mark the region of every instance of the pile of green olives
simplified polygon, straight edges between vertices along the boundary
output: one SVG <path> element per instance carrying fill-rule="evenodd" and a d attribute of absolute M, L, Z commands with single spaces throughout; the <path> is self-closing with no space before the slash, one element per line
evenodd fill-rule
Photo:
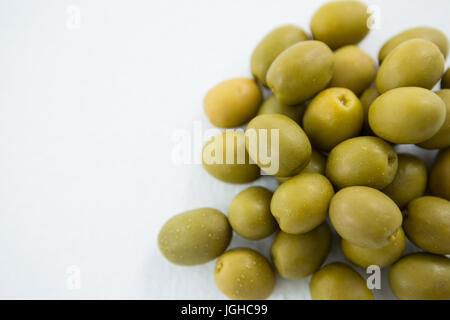
<path fill-rule="evenodd" d="M 227 130 L 208 141 L 202 150 L 202 165 L 209 175 L 226 183 L 247 184 L 232 200 L 226 213 L 212 208 L 199 208 L 176 215 L 165 223 L 157 237 L 160 251 L 169 262 L 188 267 L 216 261 L 212 273 L 218 289 L 230 299 L 267 299 L 276 287 L 277 276 L 291 280 L 310 277 L 310 293 L 313 300 L 374 300 L 374 295 L 363 276 L 367 267 L 389 268 L 389 285 L 398 299 L 450 299 L 450 211 L 450 71 L 444 71 L 450 42 L 443 32 L 431 27 L 417 27 L 406 30 L 386 41 L 375 59 L 357 45 L 369 34 L 367 6 L 358 0 L 342 0 L 326 3 L 315 12 L 310 23 L 310 33 L 295 25 L 279 26 L 262 38 L 251 55 L 250 70 L 253 77 L 228 79 L 211 88 L 204 97 L 204 111 L 211 124 Z M 269 240 L 273 243 L 267 256 L 249 248 L 229 248 L 233 233 L 249 241 Z M 433 163 L 429 166 L 417 155 L 397 152 L 401 143 L 420 149 Z M 278 189 L 271 190 L 253 183 L 263 176 L 278 180 Z M 333 239 L 338 239 L 338 246 L 348 262 L 329 259 Z M 408 241 L 415 250 L 405 254 Z M 440 91 L 432 90 L 440 81 Z"/>

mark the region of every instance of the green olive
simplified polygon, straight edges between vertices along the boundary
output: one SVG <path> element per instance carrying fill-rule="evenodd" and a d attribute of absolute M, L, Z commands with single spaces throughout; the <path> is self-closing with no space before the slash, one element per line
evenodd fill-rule
<path fill-rule="evenodd" d="M 326 87 L 332 77 L 333 67 L 333 54 L 329 47 L 322 42 L 318 41 L 303 41 L 293 45 L 281 53 L 275 60 L 270 67 L 267 73 L 267 84 L 277 98 L 283 103 L 293 105 L 301 103 L 307 100 Z"/>
<path fill-rule="evenodd" d="M 268 114 L 282 114 L 290 118 L 296 122 L 300 124 L 304 113 L 306 106 L 303 104 L 293 106 L 284 104 L 279 101 L 274 95 L 265 100 L 258 111 L 257 115 Z"/>
<path fill-rule="evenodd" d="M 382 191 L 387 195 L 401 208 L 408 204 L 412 200 L 421 196 L 424 192 L 427 185 L 427 169 L 425 163 L 415 156 L 406 154 L 398 154 L 398 167 L 396 175 L 392 183 L 385 187 Z"/>
<path fill-rule="evenodd" d="M 360 247 L 372 249 L 380 249 L 388 246 L 395 240 L 395 236 L 402 223 L 402 215 L 398 207 L 390 198 L 380 191 L 372 188 L 361 186 L 351 186 L 343 189 L 336 193 L 331 201 L 329 211 L 331 221 L 338 234 L 346 240 Z"/>
<path fill-rule="evenodd" d="M 412 39 L 404 42 L 400 44 L 386 57 L 381 65 L 376 78 L 376 83 L 377 89 L 380 93 L 384 93 L 389 90 L 401 87 L 422 87 L 430 90 L 440 79 L 443 74 L 445 66 L 445 60 L 439 48 L 433 43 L 429 41 L 421 39 Z"/>
<path fill-rule="evenodd" d="M 323 150 L 328 151 L 341 142 L 352 137 L 356 136 L 360 133 L 363 122 L 363 108 L 358 98 L 351 90 L 344 88 L 329 88 L 318 94 L 311 102 L 306 110 L 303 119 L 303 127 L 311 142 L 317 148 Z"/>
<path fill-rule="evenodd" d="M 245 148 L 245 134 L 239 130 L 234 132 L 225 132 L 214 137 L 207 143 L 203 149 L 202 160 L 203 166 L 206 170 L 206 171 L 219 180 L 230 183 L 247 183 L 255 180 L 260 177 L 260 170 L 258 166 L 250 162 L 249 156 Z M 227 159 L 227 153 L 233 150 L 232 154 L 234 158 Z"/>
<path fill-rule="evenodd" d="M 357 44 L 368 34 L 369 30 L 367 23 L 369 16 L 366 5 L 358 1 L 333 1 L 325 4 L 316 11 L 312 18 L 310 27 L 314 38 L 324 42 L 334 50 L 345 45 L 353 44 Z"/>
<path fill-rule="evenodd" d="M 418 38 L 427 40 L 432 42 L 438 47 L 446 59 L 449 45 L 447 36 L 441 31 L 437 29 L 429 27 L 417 27 L 406 30 L 395 36 L 386 42 L 381 49 L 378 56 L 380 63 L 385 59 L 388 54 L 400 44 L 404 42 L 409 40 Z"/>
<path fill-rule="evenodd" d="M 409 239 L 420 248 L 428 252 L 438 254 L 450 254 L 450 201 L 442 198 L 429 196 L 425 196 L 413 200 L 409 203 L 407 213 L 404 220 L 404 229 Z"/>
<path fill-rule="evenodd" d="M 404 257 L 394 264 L 389 273 L 389 281 L 393 292 L 399 299 L 406 300 L 450 300 L 450 260 L 446 257 L 423 253 L 416 253 Z"/>
<path fill-rule="evenodd" d="M 432 194 L 436 196 L 444 198 L 450 201 L 450 148 L 441 151 L 436 158 L 433 165 L 431 169 L 429 180 L 429 188 Z"/>
<path fill-rule="evenodd" d="M 204 99 L 204 109 L 207 116 L 211 123 L 217 127 L 228 128 L 236 127 L 244 124 L 254 117 L 260 105 L 262 98 L 261 92 L 256 82 L 251 79 L 241 78 L 235 78 L 220 83 L 208 91 Z"/>
<path fill-rule="evenodd" d="M 394 179 L 397 171 L 398 163 L 397 155 L 391 145 L 376 137 L 365 136 L 353 138 L 345 141 L 333 148 L 328 157 L 326 168 L 326 175 L 337 188 L 360 185 L 381 189 L 390 184 Z"/>
<path fill-rule="evenodd" d="M 443 149 L 450 146 L 450 89 L 444 89 L 437 92 L 436 93 L 444 102 L 446 106 L 446 115 L 444 123 L 436 134 L 429 139 L 419 144 L 420 147 L 427 149 Z"/>
<path fill-rule="evenodd" d="M 277 270 L 282 277 L 288 279 L 300 279 L 310 275 L 317 271 L 325 260 L 331 248 L 332 238 L 331 230 L 326 222 L 311 231 L 300 235 L 293 235 L 280 231 L 275 238 L 271 248 L 271 252 L 272 260 Z"/>
<path fill-rule="evenodd" d="M 225 215 L 217 210 L 209 208 L 200 208 L 193 210 L 184 212 L 173 217 L 165 223 L 158 236 L 158 245 L 160 250 L 167 260 L 175 264 L 189 266 L 203 264 L 214 259 L 223 253 L 229 245 L 232 235 L 232 231 Z"/>
<path fill-rule="evenodd" d="M 378 98 L 380 94 L 378 92 L 375 88 L 369 88 L 364 91 L 360 97 L 360 101 L 362 105 L 364 114 L 363 128 L 362 133 L 365 135 L 373 135 L 373 132 L 370 127 L 368 119 L 369 109 L 370 106 L 376 98 Z"/>
<path fill-rule="evenodd" d="M 394 240 L 385 248 L 377 249 L 371 249 L 359 247 L 344 239 L 341 240 L 341 247 L 342 251 L 348 260 L 358 266 L 366 268 L 372 265 L 375 265 L 381 268 L 391 265 L 401 257 L 406 247 L 406 238 L 403 229 L 399 228 Z"/>
<path fill-rule="evenodd" d="M 273 30 L 262 39 L 253 52 L 251 59 L 251 71 L 253 75 L 261 84 L 266 85 L 266 75 L 270 66 L 279 54 L 292 45 L 298 42 L 308 40 L 308 37 L 302 28 L 292 25 L 284 25 Z"/>
<path fill-rule="evenodd" d="M 358 47 L 353 45 L 349 45 L 341 48 L 334 52 L 334 59 L 333 76 L 328 86 L 331 87 L 340 87 L 347 88 L 353 91 L 356 95 L 360 95 L 366 88 L 370 86 L 375 79 L 377 70 L 376 68 L 376 64 L 372 57 Z"/>
<path fill-rule="evenodd" d="M 294 121 L 286 116 L 278 114 L 266 114 L 255 117 L 248 125 L 245 133 L 247 137 L 246 142 L 246 146 L 251 159 L 261 167 L 266 173 L 280 177 L 287 177 L 295 175 L 305 168 L 310 160 L 312 151 L 310 141 L 300 126 Z M 270 154 L 270 160 L 266 159 Z"/>
<path fill-rule="evenodd" d="M 313 276 L 310 283 L 310 291 L 312 300 L 374 300 L 373 294 L 368 288 L 366 282 L 356 271 L 346 264 L 340 263 L 333 263 L 324 267 L 316 273 Z"/>
<path fill-rule="evenodd" d="M 319 152 L 313 149 L 312 148 L 312 153 L 311 158 L 308 164 L 299 174 L 308 173 L 318 173 L 323 175 L 325 174 L 326 158 L 326 157 Z M 276 179 L 280 184 L 283 183 L 292 178 L 293 177 L 276 177 Z"/>
<path fill-rule="evenodd" d="M 312 230 L 324 222 L 328 215 L 328 209 L 330 201 L 334 194 L 333 187 L 325 176 L 315 173 L 304 173 L 296 176 L 281 184 L 272 197 L 271 208 L 272 213 L 277 220 L 282 231 L 292 234 L 301 234 Z"/>
<path fill-rule="evenodd" d="M 443 100 L 436 94 L 429 90 L 417 87 L 407 87 L 394 89 L 387 92 L 378 97 L 371 105 L 369 111 L 369 125 L 376 135 L 392 143 L 405 144 L 415 144 L 423 142 L 434 136 L 440 129 L 444 123 L 446 116 L 446 106 Z"/>
<path fill-rule="evenodd" d="M 267 259 L 257 252 L 250 249 L 233 249 L 222 254 L 217 261 L 214 272 L 214 276 L 216 284 L 223 294 L 231 299 L 236 300 L 260 300 L 268 298 L 274 290 L 275 284 L 275 275 L 273 270 Z"/>
<path fill-rule="evenodd" d="M 444 74 L 441 81 L 441 89 L 450 89 L 450 69 L 447 69 L 447 70 Z"/>
<path fill-rule="evenodd" d="M 272 192 L 262 187 L 250 187 L 239 193 L 231 202 L 228 213 L 228 219 L 234 231 L 242 237 L 253 240 L 258 240 L 267 237 L 276 231 L 278 226 L 270 211 L 270 204 L 272 196 Z"/>

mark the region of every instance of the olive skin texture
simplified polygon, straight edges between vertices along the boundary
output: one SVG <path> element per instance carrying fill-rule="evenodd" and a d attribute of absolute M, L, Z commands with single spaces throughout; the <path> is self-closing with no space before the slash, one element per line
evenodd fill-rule
<path fill-rule="evenodd" d="M 341 240 L 341 249 L 347 259 L 354 264 L 365 269 L 371 265 L 376 265 L 383 268 L 393 264 L 395 262 L 402 256 L 406 246 L 406 238 L 403 229 L 399 228 L 394 240 L 385 248 L 377 249 L 362 248 L 351 243 L 344 239 Z"/>
<path fill-rule="evenodd" d="M 283 103 L 290 105 L 295 105 L 304 102 L 326 87 L 331 79 L 333 71 L 333 54 L 330 48 L 322 42 L 309 40 L 300 42 L 291 46 L 280 54 L 271 65 L 267 73 L 267 84 L 277 98 Z"/>
<path fill-rule="evenodd" d="M 198 208 L 200 209 L 191 210 L 177 215 L 168 220 L 161 229 L 158 236 L 158 245 L 161 252 L 169 262 L 179 265 L 189 266 L 203 264 L 216 258 L 224 252 L 230 243 L 232 236 L 232 230 L 225 215 L 216 209 L 208 208 Z"/>
<path fill-rule="evenodd" d="M 300 235 L 295 235 L 279 232 L 275 238 L 271 248 L 271 257 L 276 269 L 283 278 L 290 279 L 300 279 L 309 276 L 319 269 L 328 255 L 331 247 L 332 237 L 331 230 L 326 222 L 311 231 Z"/>
<path fill-rule="evenodd" d="M 262 97 L 261 91 L 254 80 L 245 78 L 233 78 L 220 83 L 208 91 L 204 99 L 204 109 L 208 118 L 213 125 L 223 128 L 233 128 L 244 124 L 254 117 L 261 103 Z"/>
<path fill-rule="evenodd" d="M 214 137 L 207 143 L 203 149 L 202 160 L 203 166 L 207 172 L 219 180 L 229 183 L 247 183 L 255 180 L 260 177 L 260 168 L 255 164 L 250 163 L 250 159 L 245 147 L 245 133 L 238 131 L 233 132 L 225 132 Z M 227 156 L 227 150 L 230 150 L 233 149 L 234 158 L 232 163 L 227 163 L 226 154 Z M 220 149 L 222 143 L 222 158 L 216 153 L 215 149 Z"/>
<path fill-rule="evenodd" d="M 429 180 L 429 186 L 430 192 L 434 195 L 439 197 L 444 198 L 450 201 L 450 148 L 441 151 L 436 158 L 434 163 L 431 169 Z"/>
<path fill-rule="evenodd" d="M 229 298 L 235 300 L 260 300 L 268 298 L 274 290 L 275 284 L 275 274 L 267 259 L 257 252 L 250 249 L 233 249 L 222 254 L 217 261 L 214 272 L 215 283 L 220 290 L 224 294 Z"/>
<path fill-rule="evenodd" d="M 337 232 L 342 238 L 360 247 L 372 249 L 379 249 L 387 247 L 395 240 L 395 236 L 402 223 L 402 215 L 399 208 L 390 198 L 380 191 L 372 188 L 361 186 L 354 186 L 345 188 L 336 193 L 331 201 L 329 211 L 331 221 Z"/>
<path fill-rule="evenodd" d="M 394 88 L 405 87 L 422 87 L 430 90 L 440 79 L 443 74 L 445 66 L 445 61 L 443 56 L 439 49 L 436 45 L 429 41 L 421 39 L 413 39 L 405 42 L 399 45 L 385 58 L 378 71 L 376 79 L 376 85 L 378 92 L 383 93 Z"/>
<path fill-rule="evenodd" d="M 432 253 L 445 255 L 450 253 L 450 201 L 441 198 L 429 196 L 425 196 L 413 200 L 409 203 L 406 215 L 404 219 L 404 229 L 409 239 L 417 246 L 425 251 Z"/>
<path fill-rule="evenodd" d="M 343 142 L 333 148 L 328 157 L 326 167 L 326 175 L 337 188 L 360 185 L 381 189 L 392 183 L 395 177 L 398 166 L 398 158 L 392 146 L 381 139 L 376 137 L 364 136 L 350 139 Z"/>
<path fill-rule="evenodd" d="M 400 44 L 406 41 L 417 38 L 427 40 L 433 42 L 437 46 L 438 46 L 445 59 L 448 54 L 448 49 L 449 45 L 447 36 L 441 31 L 437 29 L 429 27 L 417 27 L 406 30 L 395 36 L 386 42 L 381 49 L 378 56 L 380 63 L 386 58 L 386 56 Z"/>
<path fill-rule="evenodd" d="M 446 115 L 446 107 L 444 101 L 435 93 L 429 90 L 417 87 L 406 87 L 391 90 L 379 96 L 371 105 L 369 111 L 369 123 L 371 128 L 376 135 L 390 142 L 400 144 L 417 144 L 425 141 L 433 137 L 440 129 L 444 123 Z"/>
<path fill-rule="evenodd" d="M 268 69 L 278 55 L 292 45 L 298 42 L 308 40 L 308 37 L 304 30 L 294 25 L 284 25 L 273 30 L 262 39 L 253 52 L 251 59 L 251 71 L 253 75 L 261 84 L 266 85 L 266 76 Z"/>
<path fill-rule="evenodd" d="M 441 80 L 441 89 L 450 89 L 450 69 L 447 69 L 447 70 L 443 76 Z"/>
<path fill-rule="evenodd" d="M 427 169 L 425 163 L 415 156 L 406 154 L 398 154 L 398 167 L 396 175 L 392 183 L 385 187 L 382 191 L 387 195 L 401 208 L 408 204 L 410 201 L 423 195 L 427 185 Z"/>
<path fill-rule="evenodd" d="M 364 90 L 370 86 L 375 79 L 377 70 L 375 61 L 365 52 L 358 47 L 353 45 L 349 45 L 341 48 L 334 52 L 334 59 L 333 76 L 328 86 L 331 87 L 341 87 L 349 89 L 357 95 L 360 95 Z"/>
<path fill-rule="evenodd" d="M 300 123 L 304 113 L 306 106 L 303 104 L 293 106 L 284 104 L 279 101 L 274 95 L 265 100 L 259 109 L 257 115 L 268 114 L 281 114 L 286 116 L 298 123 Z"/>
<path fill-rule="evenodd" d="M 326 158 L 324 155 L 317 151 L 313 149 L 312 148 L 312 153 L 311 158 L 308 164 L 299 174 L 306 173 L 318 173 L 323 175 L 325 174 Z M 293 177 L 286 177 L 284 178 L 276 177 L 276 179 L 280 184 L 283 183 L 292 178 Z"/>
<path fill-rule="evenodd" d="M 279 177 L 287 177 L 295 175 L 305 168 L 310 160 L 312 151 L 310 142 L 303 130 L 295 121 L 283 115 L 277 114 L 264 114 L 256 117 L 248 124 L 246 132 L 246 148 L 252 160 L 256 163 L 267 173 Z M 268 165 L 265 157 L 269 153 L 272 161 Z M 263 151 L 263 146 L 267 146 L 268 153 Z M 272 141 L 272 134 L 276 141 Z M 278 134 L 278 142 L 276 138 Z"/>
<path fill-rule="evenodd" d="M 278 223 L 282 231 L 292 234 L 301 234 L 312 230 L 324 222 L 328 215 L 328 209 L 330 201 L 334 194 L 333 187 L 326 177 L 315 173 L 305 173 L 296 176 L 283 183 L 275 192 L 272 198 L 271 205 L 271 211 Z"/>
<path fill-rule="evenodd" d="M 402 300 L 450 300 L 450 259 L 443 256 L 439 256 L 425 253 L 416 253 L 404 257 L 393 265 L 389 273 L 389 280 L 391 288 L 396 297 Z"/>
<path fill-rule="evenodd" d="M 367 21 L 369 17 L 367 10 L 367 6 L 358 1 L 333 1 L 325 4 L 316 11 L 312 18 L 310 26 L 314 39 L 325 42 L 333 50 L 346 45 L 355 44 L 359 43 L 368 34 L 369 30 L 367 26 Z"/>
<path fill-rule="evenodd" d="M 360 97 L 360 101 L 362 105 L 364 114 L 363 129 L 362 131 L 363 135 L 373 135 L 373 132 L 370 127 L 368 119 L 369 111 L 370 106 L 375 99 L 379 97 L 380 94 L 378 92 L 375 88 L 369 88 L 365 90 L 364 91 Z"/>
<path fill-rule="evenodd" d="M 429 139 L 419 144 L 420 147 L 427 149 L 443 149 L 450 146 L 450 89 L 445 89 L 435 92 L 444 102 L 446 106 L 446 117 L 444 123 L 436 134 Z"/>
<path fill-rule="evenodd" d="M 354 269 L 347 265 L 342 263 L 332 263 L 319 270 L 312 278 L 310 284 L 310 291 L 312 300 L 374 300 L 373 294 L 367 287 L 366 282 Z"/>
<path fill-rule="evenodd" d="M 231 226 L 235 232 L 246 239 L 257 240 L 267 237 L 274 233 L 278 228 L 277 224 L 270 211 L 270 204 L 272 196 L 272 192 L 262 187 L 250 187 L 239 193 L 231 202 L 228 212 L 228 218 Z"/>
<path fill-rule="evenodd" d="M 303 127 L 313 146 L 321 150 L 329 151 L 336 145 L 345 140 L 358 135 L 361 130 L 363 122 L 363 108 L 358 98 L 351 90 L 344 88 L 329 88 L 318 94 L 310 103 L 303 117 Z"/>

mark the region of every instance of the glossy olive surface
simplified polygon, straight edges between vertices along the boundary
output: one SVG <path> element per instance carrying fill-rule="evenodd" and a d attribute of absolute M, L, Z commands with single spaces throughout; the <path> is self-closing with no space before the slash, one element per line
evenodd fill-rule
<path fill-rule="evenodd" d="M 308 164 L 299 174 L 306 173 L 318 173 L 324 175 L 325 175 L 326 160 L 326 156 L 316 150 L 312 149 L 312 153 L 311 158 Z M 293 177 L 276 177 L 276 179 L 280 184 L 283 183 L 292 178 Z"/>
<path fill-rule="evenodd" d="M 444 198 L 450 201 L 450 148 L 441 151 L 436 158 L 433 165 L 431 169 L 429 180 L 429 188 L 432 194 L 436 196 Z"/>
<path fill-rule="evenodd" d="M 295 105 L 288 105 L 280 102 L 276 97 L 277 96 L 272 95 L 263 102 L 256 115 L 269 114 L 281 114 L 286 116 L 298 123 L 302 123 L 301 122 L 304 112 L 306 108 L 305 104 Z"/>

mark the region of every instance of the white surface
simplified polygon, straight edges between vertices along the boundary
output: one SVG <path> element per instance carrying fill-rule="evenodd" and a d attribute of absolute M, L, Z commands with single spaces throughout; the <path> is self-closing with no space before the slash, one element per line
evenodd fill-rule
<path fill-rule="evenodd" d="M 162 258 L 156 246 L 156 238 L 161 225 L 174 214 L 197 207 L 212 206 L 225 212 L 233 196 L 248 185 L 233 186 L 216 181 L 198 165 L 175 166 L 172 162 L 173 134 L 176 129 L 192 130 L 193 122 L 201 119 L 204 129 L 210 128 L 202 111 L 202 96 L 212 85 L 229 77 L 249 76 L 249 59 L 254 46 L 272 28 L 282 24 L 295 23 L 308 30 L 310 18 L 322 1 L 274 1 L 270 0 L 232 1 L 207 0 L 187 1 L 97 1 L 0 0 L 0 298 L 126 298 L 151 299 L 160 298 L 223 299 L 213 280 L 214 261 L 203 266 L 186 268 L 174 266 Z M 450 34 L 449 4 L 447 0 L 418 1 L 366 0 L 381 8 L 381 29 L 373 31 L 360 45 L 375 58 L 382 43 L 397 32 L 416 25 L 435 26 Z M 309 299 L 308 278 L 300 281 L 279 280 L 272 299 Z M 72 265 L 80 266 L 82 287 L 78 290 L 68 290 L 66 269 Z M 248 242 L 236 236 L 231 246 L 250 246 L 268 254 L 270 241 Z M 74 29 L 66 13 L 69 4 L 77 6 L 81 14 L 80 30 Z M 382 292 L 374 292 L 377 297 L 392 298 L 384 272 Z M 276 188 L 276 182 L 266 176 L 253 184 Z M 335 244 L 328 261 L 344 261 Z"/>

